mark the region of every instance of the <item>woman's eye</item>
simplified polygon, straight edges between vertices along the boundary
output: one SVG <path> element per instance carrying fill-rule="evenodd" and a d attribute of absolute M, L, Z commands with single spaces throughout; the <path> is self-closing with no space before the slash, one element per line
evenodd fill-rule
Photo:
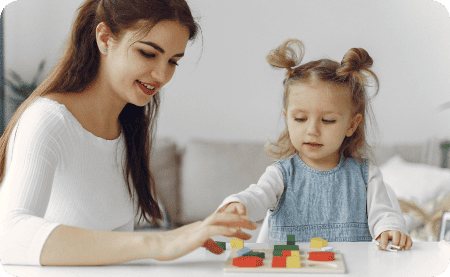
<path fill-rule="evenodd" d="M 152 58 L 156 57 L 156 55 L 152 53 L 149 53 L 143 50 L 139 50 L 139 51 L 144 57 L 148 58 Z M 178 65 L 177 61 L 171 60 L 169 60 L 169 62 L 171 65 L 178 66 Z"/>
<path fill-rule="evenodd" d="M 307 120 L 304 118 L 295 118 L 294 120 L 299 122 L 303 122 Z"/>
<path fill-rule="evenodd" d="M 142 55 L 147 58 L 150 58 L 155 57 L 155 54 L 149 53 L 143 50 L 139 50 Z"/>
<path fill-rule="evenodd" d="M 327 124 L 335 123 L 337 121 L 335 120 L 327 120 L 323 119 L 322 121 Z"/>

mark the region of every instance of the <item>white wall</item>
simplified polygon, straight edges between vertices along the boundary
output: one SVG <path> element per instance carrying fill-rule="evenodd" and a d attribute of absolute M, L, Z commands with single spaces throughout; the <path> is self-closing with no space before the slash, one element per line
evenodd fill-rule
<path fill-rule="evenodd" d="M 199 15 L 202 32 L 197 41 L 186 50 L 187 55 L 181 62 L 173 79 L 163 93 L 163 103 L 158 124 L 158 135 L 171 137 L 181 144 L 193 138 L 233 141 L 266 141 L 269 137 L 274 140 L 285 125 L 281 113 L 283 71 L 272 70 L 264 59 L 268 52 L 289 37 L 302 39 L 306 47 L 305 62 L 326 57 L 340 61 L 347 50 L 353 47 L 364 47 L 374 59 L 374 69 L 380 80 L 380 92 L 372 103 L 380 131 L 379 142 L 383 144 L 421 142 L 433 137 L 450 138 L 450 110 L 438 112 L 437 107 L 450 99 L 450 20 L 448 12 L 443 5 L 431 0 L 283 0 L 188 0 L 195 15 Z M 48 62 L 47 73 L 56 62 L 72 21 L 74 12 L 83 0 L 18 0 L 8 5 L 5 10 L 5 66 L 7 70 L 12 69 L 31 79 L 41 59 L 45 58 Z"/>

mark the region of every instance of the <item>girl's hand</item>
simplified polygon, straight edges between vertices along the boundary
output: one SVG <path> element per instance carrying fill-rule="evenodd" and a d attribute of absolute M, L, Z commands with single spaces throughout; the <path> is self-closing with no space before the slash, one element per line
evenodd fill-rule
<path fill-rule="evenodd" d="M 217 213 L 225 212 L 228 213 L 232 213 L 240 215 L 246 215 L 246 207 L 242 203 L 236 202 L 231 202 L 221 207 L 218 211 L 217 209 Z"/>
<path fill-rule="evenodd" d="M 391 240 L 392 245 L 399 246 L 400 246 L 400 250 L 405 249 L 403 250 L 408 250 L 410 249 L 412 245 L 412 241 L 410 237 L 404 233 L 398 231 L 392 230 L 388 230 L 381 233 L 376 240 L 381 243 L 381 246 L 377 246 L 379 250 L 384 250 L 387 248 L 389 240 Z"/>
<path fill-rule="evenodd" d="M 257 228 L 257 224 L 248 220 L 247 216 L 242 216 L 230 213 L 214 213 L 208 217 L 203 221 L 196 222 L 168 232 L 160 233 L 158 241 L 157 253 L 149 253 L 150 257 L 157 260 L 163 261 L 176 259 L 185 255 L 202 246 L 206 248 L 214 254 L 219 254 L 223 253 L 223 249 L 209 237 L 219 235 L 230 237 L 234 237 L 246 240 L 250 239 L 251 235 L 247 234 L 237 227 L 253 230 Z M 152 241 L 147 242 L 152 244 Z"/>

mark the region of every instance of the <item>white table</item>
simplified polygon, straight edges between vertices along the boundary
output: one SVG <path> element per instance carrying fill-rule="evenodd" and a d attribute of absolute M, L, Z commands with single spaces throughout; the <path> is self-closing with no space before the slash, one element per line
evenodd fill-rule
<path fill-rule="evenodd" d="M 247 277 L 256 276 L 295 276 L 291 274 L 261 273 L 256 274 L 250 273 L 227 273 L 223 271 L 223 267 L 231 251 L 227 250 L 223 255 L 217 255 L 207 252 L 203 247 L 175 261 L 162 262 L 151 260 L 140 260 L 122 264 L 110 266 L 80 267 L 56 267 L 22 266 L 3 265 L 4 270 L 15 276 L 40 276 L 51 277 L 72 276 L 83 277 L 142 276 L 193 276 L 197 277 L 226 276 L 238 277 L 243 276 Z M 450 262 L 450 252 L 442 250 L 436 242 L 415 242 L 411 250 L 397 252 L 379 251 L 374 244 L 366 242 L 352 242 L 348 243 L 340 242 L 331 242 L 327 244 L 342 252 L 347 272 L 343 274 L 301 274 L 301 276 L 312 276 L 316 277 L 327 276 L 383 276 L 437 276 L 442 274 Z M 273 249 L 273 244 L 267 244 L 245 243 L 249 247 L 255 249 Z M 301 249 L 309 249 L 309 243 L 297 243 Z M 231 244 L 227 243 L 228 250 Z"/>

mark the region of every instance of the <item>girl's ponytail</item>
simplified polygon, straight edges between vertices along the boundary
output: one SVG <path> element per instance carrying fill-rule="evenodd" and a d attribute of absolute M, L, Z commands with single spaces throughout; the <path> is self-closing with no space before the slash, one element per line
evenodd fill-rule
<path fill-rule="evenodd" d="M 373 61 L 367 51 L 362 48 L 352 48 L 347 51 L 343 58 L 341 62 L 340 68 L 336 70 L 336 75 L 344 81 L 354 85 L 357 83 L 363 86 L 368 86 L 368 78 L 371 77 L 375 79 L 377 87 L 378 85 L 378 80 L 376 74 L 370 69 L 373 65 Z"/>
<path fill-rule="evenodd" d="M 296 39 L 288 39 L 282 44 L 268 54 L 266 58 L 267 62 L 273 67 L 277 68 L 286 69 L 287 71 L 287 78 L 290 78 L 292 74 L 294 68 L 301 64 L 304 54 L 304 46 L 302 42 Z"/>

